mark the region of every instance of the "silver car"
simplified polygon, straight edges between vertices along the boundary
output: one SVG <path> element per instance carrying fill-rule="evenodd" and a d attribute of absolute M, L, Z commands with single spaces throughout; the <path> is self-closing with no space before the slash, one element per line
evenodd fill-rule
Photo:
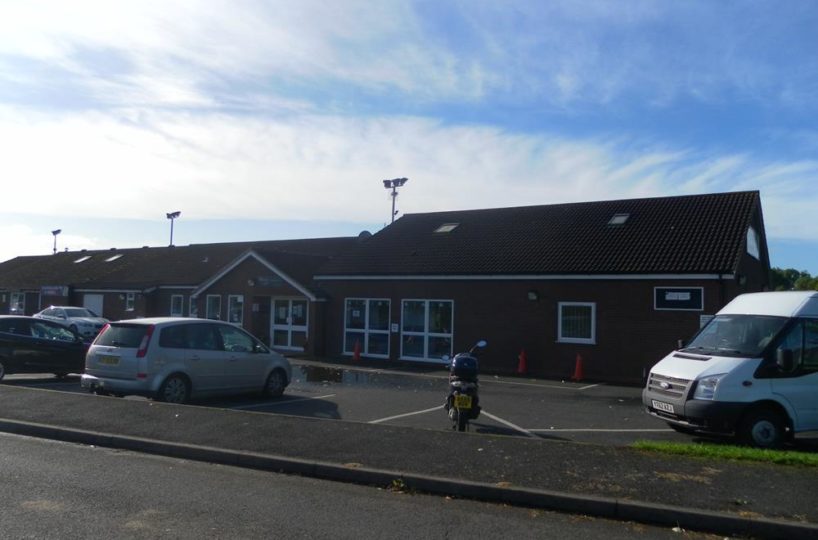
<path fill-rule="evenodd" d="M 271 350 L 256 338 L 233 324 L 210 320 L 172 317 L 126 320 L 107 324 L 89 348 L 81 381 L 82 387 L 92 392 L 114 395 L 138 394 L 173 403 L 184 403 L 195 397 L 228 393 L 261 392 L 270 397 L 280 396 L 291 380 L 292 373 L 289 361 L 281 355 Z"/>
<path fill-rule="evenodd" d="M 88 308 L 68 306 L 51 306 L 32 316 L 39 318 L 50 320 L 59 323 L 80 335 L 88 341 L 94 338 L 109 320 L 99 316 Z"/>

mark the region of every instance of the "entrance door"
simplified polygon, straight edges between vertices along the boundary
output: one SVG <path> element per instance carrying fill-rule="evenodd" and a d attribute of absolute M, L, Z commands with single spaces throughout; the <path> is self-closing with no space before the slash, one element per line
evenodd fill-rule
<path fill-rule="evenodd" d="M 103 294 L 85 294 L 83 300 L 83 307 L 89 309 L 93 312 L 99 317 L 103 317 Z"/>
<path fill-rule="evenodd" d="M 280 349 L 303 350 L 308 336 L 308 304 L 306 299 L 290 299 L 278 298 L 273 300 L 271 332 L 272 338 L 272 346 Z"/>

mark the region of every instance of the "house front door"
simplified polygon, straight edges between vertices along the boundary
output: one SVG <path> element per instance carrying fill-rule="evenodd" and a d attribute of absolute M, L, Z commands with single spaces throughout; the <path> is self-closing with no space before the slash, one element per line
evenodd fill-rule
<path fill-rule="evenodd" d="M 278 349 L 294 350 L 303 351 L 308 337 L 308 303 L 306 299 L 275 298 L 273 302 L 272 309 L 271 339 L 272 346 Z"/>

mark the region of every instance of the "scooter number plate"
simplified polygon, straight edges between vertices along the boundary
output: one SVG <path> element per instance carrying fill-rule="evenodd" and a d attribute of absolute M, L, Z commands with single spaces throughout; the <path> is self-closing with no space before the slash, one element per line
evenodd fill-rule
<path fill-rule="evenodd" d="M 472 397 L 468 395 L 461 394 L 454 396 L 454 404 L 455 408 L 460 409 L 472 409 Z"/>

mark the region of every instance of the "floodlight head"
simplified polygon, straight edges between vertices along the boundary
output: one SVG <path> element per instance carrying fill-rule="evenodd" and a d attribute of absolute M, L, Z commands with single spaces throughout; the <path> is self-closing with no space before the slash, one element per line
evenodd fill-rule
<path fill-rule="evenodd" d="M 57 235 L 61 233 L 61 229 L 59 229 L 51 231 L 52 235 L 56 236 Z"/>
<path fill-rule="evenodd" d="M 168 213 L 166 214 L 167 218 L 172 220 L 173 219 L 180 217 L 181 212 L 180 211 L 176 211 L 174 212 Z"/>
<path fill-rule="evenodd" d="M 389 180 L 383 180 L 384 187 L 387 189 L 391 188 L 391 181 Z"/>
<path fill-rule="evenodd" d="M 404 185 L 408 180 L 408 178 L 398 178 L 393 181 L 397 187 L 400 187 Z"/>

